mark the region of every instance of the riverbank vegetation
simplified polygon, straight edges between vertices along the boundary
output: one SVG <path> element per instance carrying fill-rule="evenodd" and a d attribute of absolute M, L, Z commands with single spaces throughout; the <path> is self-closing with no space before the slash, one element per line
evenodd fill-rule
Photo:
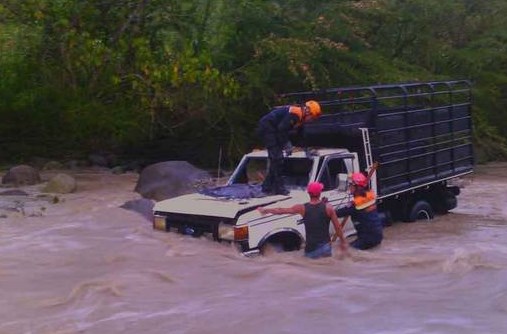
<path fill-rule="evenodd" d="M 507 2 L 500 0 L 384 0 L 340 1 L 282 0 L 276 1 L 254 0 L 56 0 L 3 0 L 0 7 L 0 161 L 19 161 L 33 156 L 72 157 L 103 150 L 131 156 L 140 155 L 161 160 L 182 159 L 203 165 L 215 164 L 220 151 L 229 163 L 255 145 L 255 122 L 276 103 L 277 94 L 298 90 L 423 80 L 468 79 L 474 86 L 474 133 L 479 161 L 507 158 L 507 14 Z"/>

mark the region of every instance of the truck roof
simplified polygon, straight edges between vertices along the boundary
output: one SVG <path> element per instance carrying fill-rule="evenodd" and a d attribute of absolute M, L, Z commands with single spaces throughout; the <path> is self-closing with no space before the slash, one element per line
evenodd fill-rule
<path fill-rule="evenodd" d="M 346 149 L 340 148 L 311 148 L 313 156 L 326 156 L 332 154 L 346 153 L 350 152 Z M 266 149 L 257 149 L 245 155 L 252 157 L 267 157 L 268 155 Z M 299 147 L 295 147 L 291 156 L 295 158 L 305 158 L 306 154 L 304 148 Z"/>

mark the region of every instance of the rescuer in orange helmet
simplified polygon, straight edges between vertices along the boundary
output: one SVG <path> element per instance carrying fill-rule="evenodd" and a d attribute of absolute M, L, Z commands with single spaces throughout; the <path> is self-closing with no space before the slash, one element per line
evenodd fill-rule
<path fill-rule="evenodd" d="M 296 128 L 300 128 L 305 122 L 318 118 L 321 114 L 321 107 L 318 102 L 311 100 L 302 105 L 289 105 L 276 107 L 260 119 L 257 130 L 259 136 L 268 151 L 268 156 L 270 164 L 268 173 L 262 185 L 262 191 L 266 193 L 287 195 L 288 191 L 285 188 L 281 174 L 283 164 L 284 150 L 286 155 L 292 154 L 292 145 L 289 140 L 289 131 Z"/>

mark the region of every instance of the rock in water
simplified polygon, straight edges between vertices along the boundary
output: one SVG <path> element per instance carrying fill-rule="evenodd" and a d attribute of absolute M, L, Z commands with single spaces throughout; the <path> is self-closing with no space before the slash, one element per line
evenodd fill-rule
<path fill-rule="evenodd" d="M 13 167 L 3 176 L 2 181 L 3 184 L 14 184 L 15 186 L 26 185 L 33 185 L 41 182 L 40 174 L 39 174 L 38 170 L 30 166 L 26 165 L 19 165 L 14 167 Z"/>
<path fill-rule="evenodd" d="M 49 180 L 48 184 L 46 186 L 43 190 L 44 192 L 55 193 L 61 193 L 61 194 L 74 192 L 77 188 L 77 184 L 75 179 L 71 176 L 67 175 L 68 174 L 59 173 Z"/>
<path fill-rule="evenodd" d="M 135 190 L 145 198 L 151 199 L 158 201 L 177 196 L 192 192 L 196 190 L 194 184 L 200 180 L 211 178 L 209 173 L 196 167 L 185 161 L 168 161 L 158 163 L 148 166 L 141 171 Z"/>

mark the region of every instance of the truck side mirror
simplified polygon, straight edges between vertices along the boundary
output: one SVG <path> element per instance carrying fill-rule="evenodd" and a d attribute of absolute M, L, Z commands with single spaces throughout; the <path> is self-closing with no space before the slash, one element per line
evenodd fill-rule
<path fill-rule="evenodd" d="M 347 191 L 348 187 L 348 175 L 344 173 L 339 173 L 338 175 L 337 173 L 336 180 L 337 190 L 342 191 Z"/>

